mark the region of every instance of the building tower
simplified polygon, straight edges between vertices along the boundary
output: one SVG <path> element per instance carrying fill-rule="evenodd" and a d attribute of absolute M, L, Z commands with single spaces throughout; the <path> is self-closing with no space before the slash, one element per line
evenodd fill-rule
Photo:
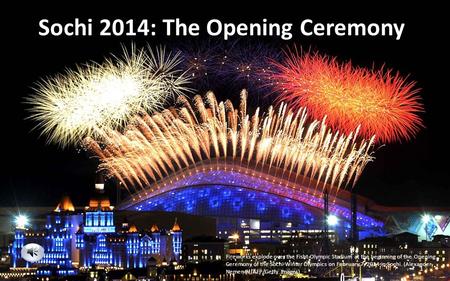
<path fill-rule="evenodd" d="M 175 218 L 175 221 L 173 226 L 170 232 L 171 232 L 172 238 L 172 247 L 175 260 L 178 261 L 180 260 L 180 256 L 182 251 L 182 230 L 177 221 L 177 218 Z"/>
<path fill-rule="evenodd" d="M 161 245 L 161 238 L 160 231 L 157 225 L 155 224 L 153 224 L 151 228 L 151 234 L 153 243 L 152 248 L 152 254 L 156 254 L 160 253 Z"/>
<path fill-rule="evenodd" d="M 76 242 L 77 247 L 81 250 L 80 265 L 84 267 L 99 266 L 108 266 L 114 263 L 112 250 L 109 246 L 108 235 L 116 232 L 114 221 L 114 207 L 111 206 L 109 198 L 104 193 L 104 182 L 102 177 L 98 175 L 96 179 L 94 194 L 89 201 L 89 205 L 85 208 L 83 225 L 82 225 L 77 233 Z"/>
<path fill-rule="evenodd" d="M 61 269 L 59 270 L 71 269 L 78 266 L 79 258 L 79 252 L 76 246 L 74 237 L 82 218 L 80 214 L 75 212 L 74 206 L 68 196 L 64 196 L 54 210 L 46 216 L 45 224 L 42 229 L 27 229 L 25 223 L 17 223 L 14 238 L 10 250 L 12 267 L 29 267 L 30 264 L 21 258 L 21 250 L 26 244 L 35 243 L 43 247 L 45 252 L 43 258 L 35 262 L 36 265 L 46 265 Z"/>
<path fill-rule="evenodd" d="M 78 265 L 79 259 L 79 251 L 76 249 L 75 240 L 71 238 L 74 237 L 81 219 L 80 216 L 75 214 L 75 209 L 73 204 L 68 196 L 64 196 L 52 213 L 48 215 L 45 227 L 46 228 L 50 239 L 46 239 L 44 243 L 45 253 L 44 257 L 40 262 L 40 263 L 53 265 L 68 268 Z"/>
<path fill-rule="evenodd" d="M 9 251 L 10 256 L 11 254 L 11 264 L 13 268 L 20 267 L 24 267 L 24 266 L 28 267 L 28 263 L 22 262 L 21 264 L 20 260 L 24 261 L 21 258 L 21 250 L 22 248 L 25 244 L 25 236 L 26 226 L 17 224 L 15 228 L 14 235 L 14 240 L 11 245 Z"/>
<path fill-rule="evenodd" d="M 140 242 L 140 236 L 138 231 L 135 225 L 131 224 L 127 232 L 126 233 L 126 253 L 127 267 L 131 267 L 134 268 L 138 267 L 142 267 L 140 261 L 140 249 L 141 251 Z"/>

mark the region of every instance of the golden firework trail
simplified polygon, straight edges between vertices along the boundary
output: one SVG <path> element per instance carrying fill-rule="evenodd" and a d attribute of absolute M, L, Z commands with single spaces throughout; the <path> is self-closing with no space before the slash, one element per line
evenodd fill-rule
<path fill-rule="evenodd" d="M 115 177 L 128 188 L 139 187 L 145 188 L 171 174 L 188 167 L 201 165 L 202 161 L 209 162 L 223 160 L 274 173 L 279 173 L 293 182 L 302 181 L 306 178 L 316 179 L 315 189 L 319 193 L 328 183 L 337 193 L 340 188 L 351 187 L 356 183 L 367 163 L 373 159 L 372 154 L 374 136 L 369 140 L 359 140 L 358 129 L 346 135 L 331 131 L 327 126 L 325 120 L 308 122 L 307 113 L 304 108 L 294 112 L 284 104 L 277 108 L 270 107 L 267 112 L 261 115 L 259 107 L 251 117 L 247 112 L 246 103 L 247 92 L 242 91 L 240 105 L 236 109 L 231 101 L 218 102 L 212 92 L 207 93 L 205 97 L 195 96 L 191 104 L 184 96 L 178 99 L 180 107 L 167 109 L 152 115 L 144 114 L 135 117 L 123 133 L 116 130 L 109 130 L 106 146 L 91 139 L 86 142 L 87 148 L 95 153 L 101 160 L 100 169 L 106 171 L 109 176 Z"/>
<path fill-rule="evenodd" d="M 104 139 L 106 130 L 115 129 L 124 126 L 131 116 L 144 111 L 151 113 L 157 110 L 161 110 L 168 97 L 177 97 L 189 89 L 185 87 L 190 80 L 177 67 L 181 61 L 180 53 L 168 53 L 162 47 L 155 50 L 138 49 L 134 45 L 129 52 L 124 49 L 124 56 L 105 60 L 102 64 L 90 63 L 43 80 L 39 83 L 35 93 L 26 99 L 30 107 L 30 119 L 37 121 L 37 127 L 46 138 L 49 143 L 56 143 L 63 147 L 73 144 L 79 144 L 84 138 L 89 137 L 100 140 Z"/>

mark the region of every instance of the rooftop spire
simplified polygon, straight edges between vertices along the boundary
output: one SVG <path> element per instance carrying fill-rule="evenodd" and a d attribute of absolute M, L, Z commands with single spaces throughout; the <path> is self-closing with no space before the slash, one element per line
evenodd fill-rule
<path fill-rule="evenodd" d="M 157 225 L 155 224 L 153 224 L 150 230 L 152 233 L 160 231 L 159 230 L 159 229 Z"/>
<path fill-rule="evenodd" d="M 173 226 L 171 230 L 171 231 L 176 232 L 181 231 L 181 227 L 179 225 L 177 221 L 177 218 L 175 218 L 175 221 Z"/>
<path fill-rule="evenodd" d="M 73 204 L 69 196 L 65 195 L 66 196 L 63 196 L 57 206 L 54 210 L 55 212 L 59 212 L 66 211 L 71 212 L 75 211 L 74 205 Z"/>

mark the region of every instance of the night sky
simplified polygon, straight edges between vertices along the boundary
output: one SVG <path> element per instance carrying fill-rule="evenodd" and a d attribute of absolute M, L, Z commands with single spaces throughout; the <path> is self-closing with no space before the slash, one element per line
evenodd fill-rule
<path fill-rule="evenodd" d="M 401 40 L 396 42 L 393 38 L 301 37 L 296 32 L 294 40 L 284 42 L 276 38 L 263 40 L 281 46 L 296 44 L 336 56 L 343 60 L 351 59 L 354 64 L 368 67 L 385 65 L 396 70 L 416 81 L 421 91 L 426 112 L 422 115 L 426 127 L 410 143 L 390 144 L 380 148 L 375 154 L 376 160 L 368 165 L 358 185 L 357 191 L 381 204 L 405 206 L 449 206 L 450 192 L 448 178 L 448 105 L 446 101 L 448 94 L 448 45 L 444 43 L 445 25 L 441 17 L 433 17 L 425 21 L 416 13 L 407 13 L 394 16 L 364 16 L 360 14 L 351 17 L 315 15 L 304 9 L 303 13 L 293 16 L 255 13 L 238 15 L 236 11 L 228 15 L 186 16 L 181 13 L 165 13 L 165 17 L 180 17 L 186 21 L 202 22 L 215 17 L 228 21 L 243 22 L 260 21 L 263 17 L 280 22 L 285 21 L 298 22 L 302 19 L 309 17 L 316 21 L 329 22 L 343 21 L 384 22 L 394 21 L 407 23 Z M 153 45 L 185 43 L 192 38 L 174 40 L 162 37 L 149 39 L 143 38 L 55 37 L 38 37 L 38 20 L 44 17 L 61 21 L 70 21 L 75 15 L 64 16 L 60 12 L 56 17 L 43 13 L 27 17 L 9 27 L 4 34 L 2 63 L 3 67 L 2 107 L 0 111 L 2 123 L 1 143 L 0 206 L 37 206 L 56 205 L 57 200 L 64 194 L 70 195 L 76 205 L 84 205 L 93 187 L 97 162 L 84 152 L 71 147 L 63 150 L 54 145 L 47 145 L 37 131 L 32 131 L 34 123 L 25 119 L 27 115 L 24 97 L 32 93 L 34 84 L 42 77 L 60 72 L 77 64 L 93 60 L 99 62 L 110 53 L 120 54 L 121 44 L 130 45 L 132 41 L 142 46 L 147 42 Z M 158 12 L 141 11 L 138 18 L 147 17 L 154 21 L 162 17 Z M 220 89 L 219 97 L 227 97 L 237 101 L 238 92 L 228 93 L 226 89 Z M 104 14 L 87 15 L 96 19 L 113 16 Z M 129 18 L 131 14 L 124 14 L 123 18 Z M 76 14 L 85 19 L 86 14 Z"/>

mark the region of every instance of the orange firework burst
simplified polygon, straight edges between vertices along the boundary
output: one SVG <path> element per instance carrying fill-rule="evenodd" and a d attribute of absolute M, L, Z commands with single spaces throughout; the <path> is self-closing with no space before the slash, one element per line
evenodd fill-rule
<path fill-rule="evenodd" d="M 364 137 L 376 136 L 376 140 L 383 143 L 408 140 L 416 134 L 423 125 L 418 113 L 423 111 L 423 107 L 417 94 L 419 90 L 415 88 L 415 82 L 409 82 L 398 74 L 390 71 L 369 69 L 352 66 L 351 62 L 340 64 L 334 58 L 322 55 L 309 53 L 301 54 L 294 52 L 288 54 L 284 63 L 274 63 L 278 71 L 271 77 L 274 81 L 275 90 L 279 92 L 277 99 L 278 103 L 285 102 L 292 108 L 306 107 L 313 118 L 320 119 L 327 115 L 327 123 L 334 128 L 348 133 L 360 125 L 360 134 Z"/>
<path fill-rule="evenodd" d="M 247 113 L 246 92 L 242 90 L 239 108 L 234 107 L 231 101 L 219 102 L 210 91 L 203 100 L 200 96 L 195 96 L 192 103 L 184 97 L 178 98 L 182 107 L 167 109 L 152 115 L 137 115 L 125 131 L 109 130 L 106 146 L 91 139 L 86 141 L 86 147 L 100 158 L 101 163 L 100 168 L 121 181 L 125 186 L 146 188 L 166 177 L 191 166 L 198 167 L 205 163 L 224 161 L 249 167 L 256 171 L 267 171 L 272 174 L 296 183 L 303 183 L 305 178 L 316 179 L 315 192 L 320 188 L 324 189 L 328 185 L 337 193 L 341 188 L 352 187 L 357 181 L 368 162 L 372 161 L 373 138 L 365 140 L 357 140 L 358 130 L 347 135 L 330 130 L 324 120 L 315 120 L 308 124 L 306 108 L 294 112 L 285 105 L 275 108 L 271 107 L 264 114 L 258 108 L 252 116 Z"/>

